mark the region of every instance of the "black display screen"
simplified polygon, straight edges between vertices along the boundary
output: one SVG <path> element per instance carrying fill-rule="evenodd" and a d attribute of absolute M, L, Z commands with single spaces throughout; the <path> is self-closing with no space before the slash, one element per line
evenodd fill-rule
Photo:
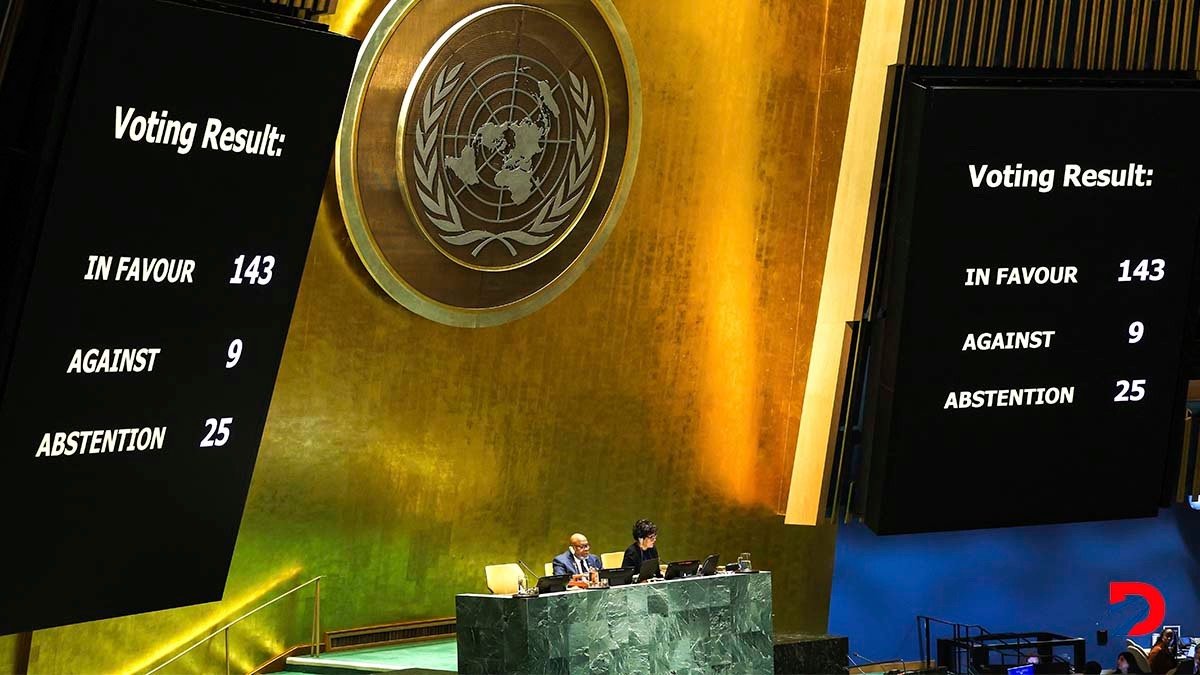
<path fill-rule="evenodd" d="M 101 0 L 92 12 L 32 273 L 24 300 L 0 413 L 0 473 L 3 477 L 0 505 L 6 515 L 6 553 L 0 557 L 0 634 L 215 600 L 221 598 L 356 53 L 357 41 L 327 32 L 159 0 Z"/>
<path fill-rule="evenodd" d="M 1191 82 L 1122 82 L 912 77 L 901 85 L 895 157 L 889 180 L 882 271 L 873 320 L 866 442 L 870 459 L 867 522 L 878 533 L 918 532 L 1154 516 L 1162 497 L 1183 418 L 1182 356 L 1194 300 L 1193 270 L 1200 219 L 1200 137 L 1193 131 L 1200 112 L 1200 93 Z"/>

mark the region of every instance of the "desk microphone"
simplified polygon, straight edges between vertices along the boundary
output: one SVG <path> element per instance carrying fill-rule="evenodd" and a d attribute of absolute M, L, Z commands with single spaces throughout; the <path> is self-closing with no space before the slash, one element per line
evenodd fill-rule
<path fill-rule="evenodd" d="M 534 572 L 522 559 L 518 559 L 518 563 L 528 572 L 529 572 L 533 579 L 535 580 L 539 578 L 539 575 Z"/>
<path fill-rule="evenodd" d="M 528 585 L 518 591 L 513 597 L 531 597 L 539 595 L 539 590 L 536 585 L 538 577 L 528 565 L 522 560 L 518 559 L 517 563 L 533 576 L 535 586 L 530 587 Z"/>

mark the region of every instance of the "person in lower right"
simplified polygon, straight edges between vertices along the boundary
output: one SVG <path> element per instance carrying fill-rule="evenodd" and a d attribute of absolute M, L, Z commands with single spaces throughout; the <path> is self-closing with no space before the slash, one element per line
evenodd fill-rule
<path fill-rule="evenodd" d="M 1136 660 L 1132 653 L 1128 651 L 1123 651 L 1118 654 L 1116 661 L 1116 672 L 1124 674 L 1131 673 L 1141 674 L 1143 672 L 1138 665 Z"/>
<path fill-rule="evenodd" d="M 1176 671 L 1176 675 L 1200 675 L 1200 648 L 1197 648 L 1194 653 L 1193 658 L 1180 665 Z"/>

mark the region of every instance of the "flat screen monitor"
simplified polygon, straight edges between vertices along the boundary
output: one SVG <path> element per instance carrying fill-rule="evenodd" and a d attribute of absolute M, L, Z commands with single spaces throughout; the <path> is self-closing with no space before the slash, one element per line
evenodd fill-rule
<path fill-rule="evenodd" d="M 538 578 L 537 587 L 539 593 L 549 593 L 562 592 L 566 590 L 567 584 L 571 579 L 573 575 L 568 574 L 558 575 L 545 576 Z"/>
<path fill-rule="evenodd" d="M 665 578 L 669 580 L 672 579 L 688 577 L 696 575 L 700 565 L 700 560 L 688 560 L 684 561 L 676 561 L 668 563 Z"/>
<path fill-rule="evenodd" d="M 660 576 L 659 565 L 659 561 L 656 557 L 642 562 L 638 571 L 638 582 L 645 581 L 652 578 Z"/>
<path fill-rule="evenodd" d="M 633 566 L 607 569 L 600 570 L 599 575 L 602 580 L 607 580 L 610 586 L 617 586 L 626 585 L 632 583 L 635 572 L 635 568 Z"/>
<path fill-rule="evenodd" d="M 1027 664 L 1021 666 L 1011 667 L 1007 669 L 1008 675 L 1034 675 L 1034 664 Z"/>
<path fill-rule="evenodd" d="M 60 150 L 38 160 L 53 183 L 25 219 L 5 201 L 0 238 L 20 222 L 38 230 L 21 274 L 0 265 L 0 307 L 13 308 L 0 337 L 0 427 L 3 431 L 0 502 L 8 550 L 31 554 L 0 556 L 0 635 L 221 600 L 324 188 L 358 42 L 340 35 L 217 10 L 216 3 L 181 3 L 152 0 L 91 0 L 81 3 L 29 2 L 24 5 L 86 6 L 72 27 L 82 38 L 70 48 L 80 67 L 52 90 L 61 92 L 62 137 L 47 133 Z M 33 29 L 19 12 L 18 42 Z"/>
<path fill-rule="evenodd" d="M 703 576 L 710 576 L 716 574 L 717 569 L 719 562 L 719 554 L 714 553 L 706 557 L 700 566 L 700 574 Z"/>
<path fill-rule="evenodd" d="M 869 467 L 865 501 L 866 522 L 878 535 L 946 531 L 1155 516 L 1176 479 L 1187 380 L 1184 356 L 1192 341 L 1200 203 L 1198 199 L 1200 136 L 1192 132 L 1200 107 L 1200 85 L 1192 80 L 982 76 L 965 78 L 909 69 L 897 95 L 900 107 L 877 260 L 878 285 L 865 328 L 870 335 L 862 447 Z M 1106 493 L 1113 475 L 1129 486 L 1116 500 Z M 989 495 L 1008 494 L 1019 485 L 1020 499 L 992 499 Z"/>

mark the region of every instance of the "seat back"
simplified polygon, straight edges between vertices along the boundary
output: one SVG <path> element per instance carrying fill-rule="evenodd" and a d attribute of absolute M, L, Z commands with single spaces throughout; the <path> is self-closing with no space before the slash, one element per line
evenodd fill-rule
<path fill-rule="evenodd" d="M 506 563 L 504 564 L 490 565 L 485 567 L 486 584 L 490 592 L 494 594 L 515 594 L 518 590 L 517 578 L 525 575 L 517 563 Z"/>
<path fill-rule="evenodd" d="M 1151 672 L 1149 663 L 1147 650 L 1139 644 L 1127 638 L 1127 643 L 1128 651 L 1132 653 L 1138 665 L 1142 672 L 1147 673 Z"/>
<path fill-rule="evenodd" d="M 620 568 L 623 561 L 624 553 L 623 551 L 616 551 L 618 552 L 605 553 L 601 555 L 602 567 L 605 569 L 609 569 Z"/>

